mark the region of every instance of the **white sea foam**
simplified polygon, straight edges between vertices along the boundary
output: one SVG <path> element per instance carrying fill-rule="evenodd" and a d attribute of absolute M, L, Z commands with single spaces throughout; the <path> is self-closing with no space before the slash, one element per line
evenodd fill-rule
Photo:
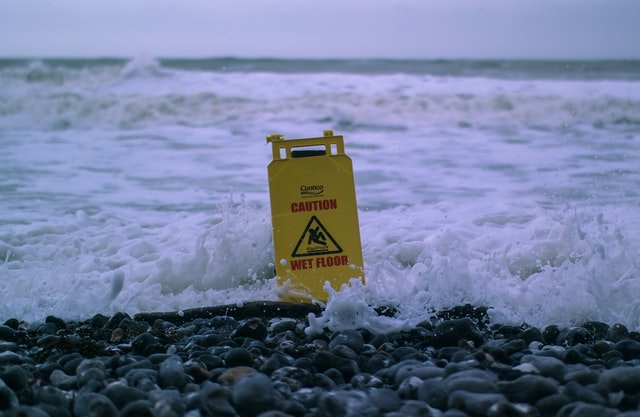
<path fill-rule="evenodd" d="M 636 299 L 640 285 L 640 148 L 640 82 L 634 81 L 467 78 L 404 74 L 274 73 L 183 71 L 164 67 L 153 60 L 137 60 L 125 65 L 67 69 L 36 63 L 28 68 L 2 68 L 0 100 L 0 290 L 3 295 L 0 319 L 14 317 L 35 322 L 50 314 L 77 320 L 101 313 L 179 310 L 217 304 L 276 298 L 266 166 L 272 157 L 264 136 L 278 131 L 289 138 L 315 136 L 328 127 L 345 136 L 347 151 L 354 163 L 367 285 L 331 290 L 332 297 L 323 316 L 310 318 L 309 330 L 362 326 L 378 332 L 399 329 L 424 319 L 434 310 L 466 303 L 489 306 L 494 320 L 537 325 L 602 320 L 640 329 L 640 303 Z M 375 316 L 374 305 L 393 305 L 399 313 L 392 319 Z"/>

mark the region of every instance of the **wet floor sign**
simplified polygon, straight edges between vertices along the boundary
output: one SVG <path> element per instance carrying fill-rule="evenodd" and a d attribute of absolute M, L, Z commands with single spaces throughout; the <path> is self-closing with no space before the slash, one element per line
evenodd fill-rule
<path fill-rule="evenodd" d="M 334 136 L 332 131 L 325 131 L 323 137 L 285 140 L 282 135 L 273 135 L 266 137 L 273 147 L 273 159 L 268 168 L 276 273 L 280 290 L 279 295 L 283 301 L 326 301 L 329 295 L 323 288 L 327 280 L 335 291 L 355 277 L 365 281 L 352 164 L 351 159 L 344 153 L 344 140 L 342 136 Z"/>

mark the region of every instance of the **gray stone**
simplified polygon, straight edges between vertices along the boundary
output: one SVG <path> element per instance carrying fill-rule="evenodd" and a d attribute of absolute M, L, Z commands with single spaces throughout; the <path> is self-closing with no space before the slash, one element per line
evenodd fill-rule
<path fill-rule="evenodd" d="M 96 393 L 85 393 L 87 394 L 82 394 L 76 397 L 73 408 L 74 415 L 79 416 L 89 416 L 112 417 L 119 417 L 119 413 L 116 407 L 108 397 L 102 394 Z"/>
<path fill-rule="evenodd" d="M 455 391 L 449 396 L 448 403 L 448 407 L 463 411 L 471 416 L 486 416 L 490 408 L 496 404 L 503 403 L 508 403 L 507 398 L 501 394 L 495 393 L 471 393 L 463 391 Z"/>
<path fill-rule="evenodd" d="M 558 382 L 551 378 L 538 375 L 524 375 L 512 381 L 498 382 L 501 391 L 510 401 L 518 403 L 526 403 L 533 404 L 540 399 L 547 396 L 553 395 L 558 393 Z"/>
<path fill-rule="evenodd" d="M 562 360 L 548 356 L 537 355 L 530 354 L 532 355 L 524 355 L 521 359 L 521 363 L 530 363 L 538 369 L 541 375 L 551 377 L 560 382 L 562 382 L 566 373 L 566 364 Z"/>
<path fill-rule="evenodd" d="M 620 367 L 604 370 L 600 376 L 599 381 L 609 387 L 613 391 L 618 391 L 623 390 L 628 393 L 640 392 L 640 367 L 630 367 L 622 366 Z"/>
<path fill-rule="evenodd" d="M 267 375 L 260 373 L 254 373 L 239 378 L 233 388 L 232 396 L 233 402 L 238 409 L 246 413 L 255 415 L 268 410 L 273 406 L 276 400 L 276 392 L 273 386 L 273 382 Z"/>
<path fill-rule="evenodd" d="M 602 406 L 603 405 L 590 404 L 579 402 L 575 402 L 562 407 L 558 412 L 555 417 L 613 417 L 617 415 L 617 410 Z"/>

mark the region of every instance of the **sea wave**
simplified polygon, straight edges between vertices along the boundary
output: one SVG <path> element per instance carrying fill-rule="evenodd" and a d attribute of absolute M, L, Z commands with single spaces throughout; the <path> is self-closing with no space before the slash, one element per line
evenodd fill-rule
<path fill-rule="evenodd" d="M 169 69 L 156 59 L 140 59 L 123 63 L 68 68 L 33 61 L 26 67 L 0 67 L 0 80 L 4 87 L 0 95 L 0 124 L 3 129 L 135 129 L 165 125 L 198 127 L 215 126 L 231 127 L 252 124 L 267 124 L 285 120 L 295 123 L 325 123 L 347 131 L 365 129 L 402 130 L 416 126 L 483 127 L 509 126 L 535 129 L 562 128 L 577 126 L 637 130 L 640 125 L 640 83 L 632 81 L 595 81 L 511 80 L 441 77 L 428 75 L 400 74 L 373 75 L 320 73 L 308 74 L 272 73 L 218 73 Z"/>

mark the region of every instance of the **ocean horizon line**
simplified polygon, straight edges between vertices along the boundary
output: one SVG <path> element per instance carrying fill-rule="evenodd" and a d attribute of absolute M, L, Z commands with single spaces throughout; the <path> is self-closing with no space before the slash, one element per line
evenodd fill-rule
<path fill-rule="evenodd" d="M 7 68 L 28 68 L 33 65 L 74 70 L 83 68 L 114 67 L 132 65 L 138 68 L 157 66 L 167 70 L 242 73 L 268 72 L 277 73 L 345 73 L 365 75 L 402 74 L 456 77 L 481 77 L 515 79 L 564 79 L 587 80 L 605 79 L 624 80 L 640 80 L 640 59 L 632 60 L 522 59 L 448 59 L 350 58 L 281 58 L 277 57 L 249 58 L 231 56 L 183 58 L 140 56 L 131 58 L 125 57 L 30 57 L 16 58 L 0 57 L 0 70 Z"/>

